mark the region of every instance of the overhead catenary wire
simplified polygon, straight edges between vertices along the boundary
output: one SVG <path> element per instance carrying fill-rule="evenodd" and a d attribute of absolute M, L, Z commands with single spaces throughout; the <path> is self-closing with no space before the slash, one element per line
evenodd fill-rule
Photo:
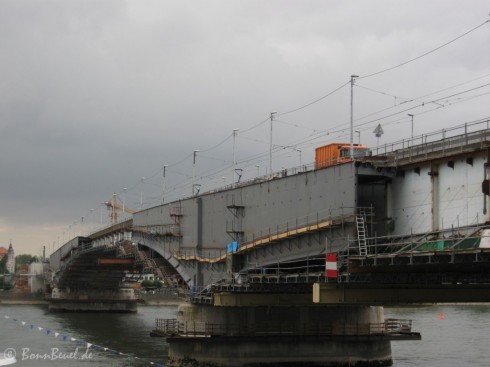
<path fill-rule="evenodd" d="M 432 103 L 436 103 L 445 99 L 466 93 L 479 89 L 486 87 L 490 85 L 490 83 L 485 83 L 487 84 L 480 85 L 476 87 L 465 90 L 461 92 L 456 93 L 436 99 L 423 102 L 419 102 L 416 106 L 408 107 L 400 111 L 396 112 L 370 120 L 366 122 L 357 124 L 356 127 L 363 126 L 372 123 L 379 123 L 379 121 L 404 113 L 411 111 L 417 108 L 425 106 Z M 346 122 L 335 126 L 334 125 L 334 129 L 338 128 L 341 126 L 345 126 Z M 354 120 L 359 122 L 359 119 Z M 394 107 L 390 107 L 390 109 L 392 108 Z M 346 128 L 342 128 L 342 130 L 344 129 Z"/>
<path fill-rule="evenodd" d="M 319 102 L 331 96 L 346 86 L 350 84 L 350 80 L 347 81 L 347 82 L 336 88 L 327 94 L 311 102 L 304 105 L 285 112 L 279 113 L 278 112 L 277 116 L 284 116 L 284 115 L 299 111 Z"/>
<path fill-rule="evenodd" d="M 411 102 L 416 102 L 422 98 L 464 85 L 472 82 L 489 76 L 490 74 L 486 74 L 486 75 L 449 87 L 433 92 L 424 95 L 416 98 L 412 98 L 397 105 L 382 109 L 356 119 L 356 122 L 363 119 L 391 109 L 398 108 L 400 105 Z M 437 103 L 438 101 L 450 98 L 452 96 L 446 96 L 441 98 L 428 101 L 420 101 L 419 105 L 382 117 L 360 124 L 356 124 L 356 128 L 359 128 L 370 123 L 377 122 L 381 119 L 389 118 L 406 112 L 419 107 L 423 107 L 431 103 Z M 327 135 L 334 134 L 345 130 L 345 127 L 342 127 L 347 123 L 343 123 L 337 125 L 330 129 L 326 132 L 319 132 L 319 136 L 312 139 L 314 140 Z M 454 95 L 457 95 L 488 86 L 490 84 L 485 84 L 477 87 L 460 92 Z M 394 96 L 387 93 L 376 91 L 376 92 L 387 95 Z M 298 144 L 297 141 L 289 143 L 291 145 Z M 307 136 L 306 140 L 313 140 L 308 137 Z"/>
<path fill-rule="evenodd" d="M 449 45 L 471 33 L 478 29 L 482 27 L 486 24 L 490 22 L 490 20 L 486 20 L 486 21 L 480 24 L 466 32 L 447 42 L 435 48 L 416 57 L 391 67 L 375 72 L 362 76 L 362 75 L 357 78 L 359 80 L 364 79 L 378 75 L 398 68 L 420 59 L 441 49 Z"/>
<path fill-rule="evenodd" d="M 344 87 L 350 83 L 350 80 L 345 83 L 326 94 L 306 104 L 288 111 L 282 112 L 277 114 L 276 116 L 281 116 L 295 112 L 304 109 L 325 99 L 331 96 L 342 89 Z M 256 124 L 249 128 L 241 130 L 241 133 L 247 132 L 256 128 L 260 126 L 265 123 L 270 121 L 270 117 L 269 117 L 265 119 Z"/>
<path fill-rule="evenodd" d="M 346 136 L 345 133 L 346 128 L 344 128 L 332 131 L 326 132 L 313 136 L 309 136 L 300 140 L 296 140 L 287 144 L 289 146 L 299 147 L 303 145 L 300 144 L 305 144 L 309 141 L 316 140 L 324 136 L 328 135 L 339 134 L 344 133 L 343 136 Z M 265 157 L 267 153 L 265 152 L 258 153 L 238 162 L 241 164 L 245 164 L 256 160 L 262 157 Z M 446 99 L 455 96 L 463 94 L 473 90 L 479 89 L 488 85 L 486 84 L 447 96 L 442 97 L 433 101 L 436 101 Z M 383 117 L 383 119 L 395 116 L 401 114 L 403 114 L 409 110 L 426 105 L 422 103 L 418 105 Z M 388 124 L 392 123 L 396 123 L 400 121 L 407 120 L 405 116 L 401 119 L 399 119 L 392 122 L 388 122 Z M 356 125 L 356 128 L 368 124 L 372 121 L 370 121 L 365 123 Z M 279 151 L 278 147 L 273 147 L 275 152 Z M 438 106 L 434 109 L 439 109 L 445 106 Z M 207 177 L 204 176 L 199 179 L 203 179 Z M 374 121 L 379 121 L 379 119 L 375 119 Z M 228 168 L 223 168 L 224 171 Z M 428 104 L 429 102 L 425 103 Z"/>
<path fill-rule="evenodd" d="M 424 57 L 458 40 L 482 27 L 490 21 L 490 20 L 486 20 L 486 21 L 474 27 L 468 31 L 449 41 L 435 48 L 416 57 L 391 67 L 366 75 L 358 77 L 357 80 L 368 78 L 400 67 Z M 333 90 L 325 95 L 297 108 L 277 114 L 277 116 L 283 116 L 306 108 L 323 100 L 339 91 L 350 83 L 350 79 L 343 84 Z M 269 121 L 269 117 L 250 127 L 241 131 L 246 132 L 254 129 Z M 233 135 L 229 135 L 219 143 L 211 147 L 202 151 L 204 152 L 212 150 L 225 143 Z M 183 159 L 168 166 L 174 166 L 179 164 L 191 157 L 192 153 Z M 163 168 L 148 177 L 149 179 L 155 177 Z M 139 182 L 129 188 L 132 189 L 138 186 Z M 409 109 L 404 111 L 411 110 Z"/>
<path fill-rule="evenodd" d="M 218 143 L 206 149 L 199 151 L 202 152 L 207 152 L 217 148 L 218 147 L 222 145 L 228 140 L 230 139 L 232 135 L 228 135 L 228 136 Z M 189 159 L 193 156 L 193 153 L 190 153 L 183 158 L 176 162 L 171 163 L 167 164 L 167 167 L 174 167 L 179 165 Z M 149 180 L 155 177 L 163 171 L 163 165 L 162 167 L 151 175 L 147 177 L 145 175 L 145 180 Z M 138 181 L 138 182 L 128 188 L 127 190 L 130 191 L 135 188 L 141 184 L 141 181 Z"/>
<path fill-rule="evenodd" d="M 469 81 L 459 83 L 455 85 L 448 87 L 420 96 L 413 98 L 413 100 L 419 100 L 426 97 L 455 88 L 461 86 L 468 84 L 481 79 L 486 78 L 490 76 L 490 72 L 486 74 L 481 76 L 473 79 L 467 80 Z"/>
<path fill-rule="evenodd" d="M 456 93 L 426 102 L 422 102 L 415 106 L 410 107 L 394 113 L 377 118 L 360 124 L 356 124 L 356 129 L 374 122 L 377 122 L 383 119 L 387 119 L 407 112 L 434 102 L 440 101 L 488 86 L 490 82 L 461 92 Z M 309 142 L 314 141 L 326 136 L 338 134 L 338 136 L 346 136 L 345 133 L 346 127 L 325 131 L 319 131 L 301 139 L 292 141 L 285 145 L 290 146 L 301 147 Z M 217 167 L 217 171 L 208 171 L 210 175 L 199 177 L 200 182 L 209 176 L 218 174 L 225 171 L 229 168 L 229 164 L 221 159 L 205 156 L 202 158 L 214 160 L 224 163 L 225 165 L 221 167 Z M 249 163 L 265 157 L 267 153 L 265 152 L 260 152 L 237 162 L 241 165 Z M 186 181 L 189 179 L 189 175 L 184 175 L 185 179 L 177 186 L 180 188 L 187 187 Z M 257 139 L 246 138 L 244 135 L 239 138 L 252 140 L 261 143 L 265 145 L 266 143 Z M 218 144 L 222 145 L 229 137 L 229 136 Z M 407 118 L 405 118 L 391 122 L 386 124 L 394 123 Z M 279 149 L 276 147 L 273 150 L 276 154 Z M 217 146 L 217 144 L 206 151 L 208 151 Z M 337 125 L 337 127 L 345 125 L 346 124 Z M 442 108 L 439 106 L 434 109 Z M 186 161 L 184 159 L 179 162 Z M 174 190 L 168 191 L 173 192 Z"/>

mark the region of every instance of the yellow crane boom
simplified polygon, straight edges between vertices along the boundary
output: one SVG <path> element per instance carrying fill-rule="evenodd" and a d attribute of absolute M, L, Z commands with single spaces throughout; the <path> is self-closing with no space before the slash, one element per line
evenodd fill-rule
<path fill-rule="evenodd" d="M 123 204 L 122 205 L 117 202 L 117 195 L 118 194 L 114 193 L 109 201 L 108 200 L 104 203 L 109 211 L 110 209 L 109 217 L 112 225 L 118 222 L 117 217 L 118 219 L 118 214 L 117 212 L 118 210 L 131 214 L 135 213 L 135 210 L 133 210 L 127 207 Z"/>

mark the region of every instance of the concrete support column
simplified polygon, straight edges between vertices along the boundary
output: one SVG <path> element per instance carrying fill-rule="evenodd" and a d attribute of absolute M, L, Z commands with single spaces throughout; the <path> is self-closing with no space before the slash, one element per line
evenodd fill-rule
<path fill-rule="evenodd" d="M 432 162 L 431 161 L 429 174 L 431 181 L 431 209 L 432 227 L 432 231 L 437 231 L 440 229 L 441 225 L 440 210 L 439 212 L 440 203 L 439 190 L 438 165 Z"/>
<path fill-rule="evenodd" d="M 394 219 L 393 200 L 394 202 L 393 193 L 393 183 L 390 181 L 385 183 L 385 188 L 386 218 L 389 218 L 386 222 L 386 230 L 388 233 L 392 233 L 395 229 L 394 224 Z"/>
<path fill-rule="evenodd" d="M 490 149 L 487 149 L 486 161 L 484 165 L 484 180 L 488 180 L 490 176 Z M 489 218 L 486 220 L 490 221 L 490 209 L 489 211 L 490 203 L 490 195 L 488 195 L 484 194 L 484 197 L 483 214 L 486 215 L 488 214 L 487 218 Z"/>
<path fill-rule="evenodd" d="M 319 305 L 273 306 L 221 307 L 206 305 L 184 304 L 179 307 L 178 315 L 179 329 L 184 328 L 182 335 L 168 337 L 169 347 L 168 367 L 191 366 L 195 367 L 214 366 L 219 367 L 272 366 L 315 366 L 319 367 L 365 365 L 388 366 L 392 364 L 391 347 L 389 340 L 370 335 L 370 327 L 384 323 L 383 307 L 369 306 L 331 306 Z M 209 333 L 213 333 L 212 337 L 201 337 Z"/>
<path fill-rule="evenodd" d="M 203 238 L 203 203 L 201 197 L 196 198 L 197 208 L 197 225 L 196 248 L 196 253 L 198 256 L 201 255 Z M 202 265 L 200 262 L 196 262 L 196 270 L 195 283 L 194 283 L 197 288 L 201 287 L 204 285 Z"/>

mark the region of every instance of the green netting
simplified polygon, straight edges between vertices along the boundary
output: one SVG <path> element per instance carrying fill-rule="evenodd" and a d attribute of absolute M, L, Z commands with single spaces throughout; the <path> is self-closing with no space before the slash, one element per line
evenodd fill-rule
<path fill-rule="evenodd" d="M 480 242 L 480 238 L 466 238 L 468 239 L 464 239 L 457 244 L 454 248 L 455 249 L 472 249 L 479 248 Z"/>
<path fill-rule="evenodd" d="M 444 250 L 445 246 L 445 240 L 439 240 L 437 241 L 431 241 L 417 247 L 417 250 L 420 251 L 442 250 Z"/>

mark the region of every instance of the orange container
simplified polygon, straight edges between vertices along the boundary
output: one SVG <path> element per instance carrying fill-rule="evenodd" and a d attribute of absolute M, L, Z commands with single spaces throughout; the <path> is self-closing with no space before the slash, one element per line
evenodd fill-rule
<path fill-rule="evenodd" d="M 349 162 L 350 160 L 350 143 L 332 143 L 327 145 L 319 147 L 315 149 L 315 169 L 326 167 Z M 357 158 L 366 156 L 369 152 L 369 148 L 365 146 L 357 144 L 354 144 L 354 157 Z"/>

